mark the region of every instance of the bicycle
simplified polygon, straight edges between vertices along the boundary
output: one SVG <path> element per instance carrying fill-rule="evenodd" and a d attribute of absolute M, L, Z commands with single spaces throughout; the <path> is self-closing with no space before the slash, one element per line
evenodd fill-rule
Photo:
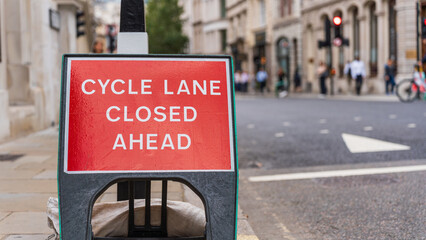
<path fill-rule="evenodd" d="M 398 97 L 401 102 L 410 103 L 417 99 L 421 99 L 426 100 L 425 87 L 421 85 L 420 85 L 413 79 L 405 79 L 401 81 L 396 85 L 396 93 Z"/>

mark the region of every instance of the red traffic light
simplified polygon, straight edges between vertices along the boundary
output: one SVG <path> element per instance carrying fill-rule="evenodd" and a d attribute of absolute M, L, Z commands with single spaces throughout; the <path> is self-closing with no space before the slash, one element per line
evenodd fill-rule
<path fill-rule="evenodd" d="M 426 18 L 424 18 L 423 24 L 426 26 Z"/>
<path fill-rule="evenodd" d="M 342 21 L 341 17 L 337 16 L 336 15 L 333 19 L 333 22 L 335 26 L 340 26 L 342 22 Z"/>

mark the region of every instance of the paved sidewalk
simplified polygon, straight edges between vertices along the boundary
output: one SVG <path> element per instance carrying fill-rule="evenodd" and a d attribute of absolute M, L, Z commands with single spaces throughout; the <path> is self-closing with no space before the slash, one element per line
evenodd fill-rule
<path fill-rule="evenodd" d="M 46 130 L 38 132 L 22 138 L 0 144 L 0 240 L 10 240 L 14 239 L 27 240 L 46 240 L 53 232 L 47 226 L 46 208 L 48 197 L 57 197 L 57 180 L 56 182 L 57 168 L 58 128 L 51 128 Z M 192 192 L 176 182 L 171 182 L 169 185 L 169 200 L 186 201 L 197 204 L 197 197 L 191 194 Z M 246 216 L 239 209 L 238 222 L 238 240 L 258 240 L 248 222 Z M 99 202 L 115 201 L 116 195 L 116 189 L 114 185 L 104 193 L 98 200 Z M 153 183 L 152 189 L 154 198 L 161 196 L 161 183 Z"/>

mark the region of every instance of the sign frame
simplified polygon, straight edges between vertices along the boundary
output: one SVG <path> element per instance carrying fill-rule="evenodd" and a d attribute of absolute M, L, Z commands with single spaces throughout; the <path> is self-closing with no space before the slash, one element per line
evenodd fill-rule
<path fill-rule="evenodd" d="M 232 57 L 223 55 L 165 55 L 131 54 L 65 54 L 63 58 L 60 119 L 60 128 L 58 152 L 58 181 L 60 236 L 61 240 L 82 239 L 92 239 L 91 217 L 93 206 L 97 198 L 109 187 L 114 184 L 131 180 L 137 181 L 156 180 L 171 180 L 184 183 L 198 195 L 204 204 L 206 215 L 206 240 L 236 239 L 237 233 L 238 179 L 238 161 L 235 114 L 235 96 Z M 65 123 L 67 103 L 67 86 L 66 82 L 68 69 L 67 62 L 68 58 L 154 58 L 165 59 L 169 58 L 196 59 L 227 59 L 228 86 L 230 91 L 231 108 L 228 109 L 230 121 L 230 130 L 233 138 L 230 142 L 233 150 L 232 162 L 234 167 L 230 170 L 206 171 L 140 171 L 116 172 L 73 174 L 65 172 L 64 163 Z"/>
<path fill-rule="evenodd" d="M 92 55 L 84 56 L 80 55 L 76 56 L 70 55 L 65 55 L 63 64 L 65 75 L 64 73 L 65 81 L 64 88 L 62 93 L 66 102 L 65 106 L 63 106 L 65 110 L 65 135 L 63 139 L 62 138 L 65 150 L 61 153 L 62 160 L 64 163 L 64 172 L 71 174 L 106 173 L 119 173 L 152 172 L 197 172 L 234 171 L 236 163 L 235 118 L 234 113 L 235 105 L 232 75 L 232 58 L 225 56 L 173 55 L 131 55 L 103 54 L 101 55 Z M 230 164 L 231 168 L 229 170 L 219 169 L 203 169 L 171 170 L 112 170 L 80 171 L 72 171 L 68 170 L 69 126 L 70 90 L 71 74 L 70 75 L 71 61 L 77 61 L 81 60 L 86 61 L 118 61 L 164 61 L 162 62 L 172 61 L 176 62 L 183 61 L 192 61 L 221 62 L 225 62 L 226 66 L 226 70 L 228 114 L 230 153 Z"/>

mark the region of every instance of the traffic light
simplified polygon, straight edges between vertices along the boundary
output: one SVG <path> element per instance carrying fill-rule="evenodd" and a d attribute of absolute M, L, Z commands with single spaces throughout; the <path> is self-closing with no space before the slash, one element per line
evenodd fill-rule
<path fill-rule="evenodd" d="M 340 38 L 340 39 L 342 38 L 341 33 L 341 28 L 342 20 L 340 16 L 336 16 L 333 18 L 334 32 L 335 38 Z"/>
<path fill-rule="evenodd" d="M 85 31 L 84 27 L 86 23 L 85 22 L 84 15 L 85 15 L 83 11 L 77 11 L 76 16 L 76 32 L 77 38 L 83 35 L 85 35 Z"/>
<path fill-rule="evenodd" d="M 326 43 L 330 43 L 331 39 L 330 28 L 330 22 L 329 18 L 325 18 L 324 20 L 325 36 L 325 41 Z"/>
<path fill-rule="evenodd" d="M 423 39 L 426 38 L 426 18 L 422 18 L 421 26 L 422 35 L 421 35 Z"/>

